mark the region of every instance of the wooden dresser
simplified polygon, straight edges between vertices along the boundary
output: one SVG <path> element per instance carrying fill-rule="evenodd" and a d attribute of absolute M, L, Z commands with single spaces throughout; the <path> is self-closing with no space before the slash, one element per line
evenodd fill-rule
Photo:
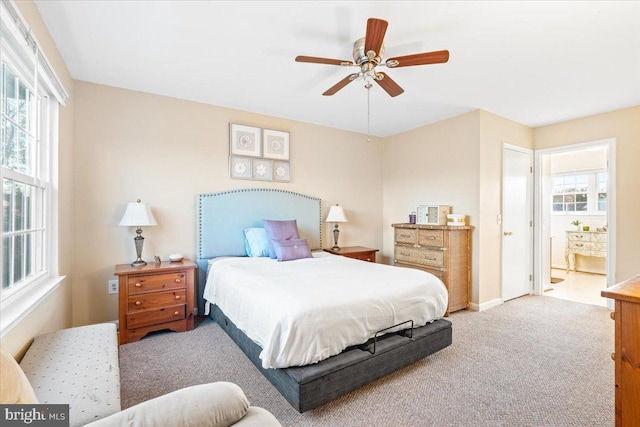
<path fill-rule="evenodd" d="M 601 296 L 615 300 L 615 310 L 612 314 L 615 324 L 615 353 L 611 354 L 615 362 L 615 423 L 616 427 L 640 426 L 640 275 L 602 291 Z"/>
<path fill-rule="evenodd" d="M 124 344 L 138 340 L 150 332 L 165 329 L 181 332 L 193 329 L 194 325 L 194 272 L 198 265 L 188 260 L 177 262 L 150 263 L 140 267 L 133 267 L 128 264 L 116 265 L 115 272 L 119 280 L 119 343 Z"/>
<path fill-rule="evenodd" d="M 324 251 L 337 255 L 345 256 L 346 257 L 376 263 L 376 252 L 378 252 L 378 249 L 376 249 L 358 246 L 353 246 L 351 247 L 343 247 L 339 249 L 324 249 Z"/>
<path fill-rule="evenodd" d="M 449 294 L 449 301 L 447 313 L 467 308 L 469 299 L 470 275 L 470 253 L 471 243 L 470 234 L 472 227 L 468 226 L 452 226 L 426 225 L 402 223 L 392 225 L 394 229 L 394 264 L 398 266 L 417 268 L 434 274 L 444 282 Z"/>

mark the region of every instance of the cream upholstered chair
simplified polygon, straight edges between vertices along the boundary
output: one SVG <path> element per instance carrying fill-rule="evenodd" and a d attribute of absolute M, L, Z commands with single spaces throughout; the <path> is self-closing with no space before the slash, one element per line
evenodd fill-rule
<path fill-rule="evenodd" d="M 271 413 L 264 409 L 250 406 L 248 400 L 239 386 L 226 382 L 216 382 L 185 388 L 147 401 L 93 422 L 86 425 L 91 427 L 112 426 L 157 426 L 192 427 L 207 426 L 224 427 L 232 425 L 243 427 L 258 426 L 282 426 Z M 20 366 L 11 355 L 0 346 L 0 404 L 34 404 L 38 402 L 32 387 Z"/>

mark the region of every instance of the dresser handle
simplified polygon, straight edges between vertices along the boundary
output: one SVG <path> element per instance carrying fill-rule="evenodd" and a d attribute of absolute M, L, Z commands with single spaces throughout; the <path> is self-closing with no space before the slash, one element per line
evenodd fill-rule
<path fill-rule="evenodd" d="M 142 287 L 142 283 L 138 282 L 135 284 L 135 287 L 139 287 L 138 288 Z"/>
<path fill-rule="evenodd" d="M 179 314 L 179 311 L 175 311 L 174 314 L 176 316 L 180 315 Z"/>
<path fill-rule="evenodd" d="M 141 302 L 140 301 L 136 301 L 135 304 L 136 306 L 140 306 L 141 304 Z"/>
<path fill-rule="evenodd" d="M 403 238 L 409 238 L 412 236 L 408 234 L 400 234 L 399 236 Z"/>
<path fill-rule="evenodd" d="M 576 244 L 577 247 L 584 247 L 584 244 L 583 244 L 579 243 L 581 244 Z"/>
<path fill-rule="evenodd" d="M 610 313 L 610 318 L 613 320 L 615 320 L 615 312 L 613 311 L 611 312 Z"/>
<path fill-rule="evenodd" d="M 436 258 L 434 257 L 425 257 L 426 260 L 435 261 L 436 261 Z"/>
<path fill-rule="evenodd" d="M 180 295 L 176 295 L 175 298 L 177 300 L 179 300 L 181 298 Z"/>
<path fill-rule="evenodd" d="M 408 253 L 401 252 L 399 253 L 403 256 L 407 256 L 407 257 L 411 255 Z"/>
<path fill-rule="evenodd" d="M 615 352 L 614 352 L 612 353 L 611 354 L 611 359 L 615 361 Z"/>
<path fill-rule="evenodd" d="M 176 278 L 174 282 L 177 283 L 181 283 L 181 280 L 178 278 Z"/>
<path fill-rule="evenodd" d="M 426 236 L 426 239 L 430 240 L 434 240 L 437 238 L 434 236 Z"/>

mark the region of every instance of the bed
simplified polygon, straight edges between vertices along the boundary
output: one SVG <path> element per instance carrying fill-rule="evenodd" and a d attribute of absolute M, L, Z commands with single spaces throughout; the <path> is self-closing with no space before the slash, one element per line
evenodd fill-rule
<path fill-rule="evenodd" d="M 451 323 L 441 318 L 446 309 L 446 292 L 441 282 L 432 275 L 415 270 L 363 262 L 322 252 L 321 199 L 281 190 L 263 189 L 243 189 L 200 195 L 198 202 L 198 220 L 199 309 L 209 313 L 263 374 L 298 411 L 304 412 L 447 347 L 452 341 Z M 313 252 L 313 257 L 289 262 L 280 262 L 267 258 L 248 258 L 245 254 L 243 230 L 248 227 L 260 227 L 263 219 L 286 220 L 296 218 L 300 237 L 306 239 Z M 302 323 L 315 329 L 310 332 L 302 328 Z M 398 283 L 397 289 L 390 289 L 389 282 Z M 308 294 L 301 294 L 301 288 L 307 288 Z M 427 287 L 436 291 L 426 294 Z M 374 308 L 365 312 L 364 307 Z M 347 326 L 346 321 L 356 322 Z"/>

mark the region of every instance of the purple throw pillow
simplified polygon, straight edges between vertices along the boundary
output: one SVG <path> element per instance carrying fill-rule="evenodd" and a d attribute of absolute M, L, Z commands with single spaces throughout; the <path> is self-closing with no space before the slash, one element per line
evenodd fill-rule
<path fill-rule="evenodd" d="M 278 262 L 284 261 L 288 261 L 306 258 L 313 258 L 310 248 L 306 239 L 301 239 L 297 238 L 295 239 L 274 240 L 273 243 L 274 248 Z"/>
<path fill-rule="evenodd" d="M 270 250 L 269 253 L 270 258 L 275 259 L 276 255 L 273 245 L 274 240 L 299 239 L 297 224 L 297 220 L 263 220 L 263 226 L 266 232 Z"/>

